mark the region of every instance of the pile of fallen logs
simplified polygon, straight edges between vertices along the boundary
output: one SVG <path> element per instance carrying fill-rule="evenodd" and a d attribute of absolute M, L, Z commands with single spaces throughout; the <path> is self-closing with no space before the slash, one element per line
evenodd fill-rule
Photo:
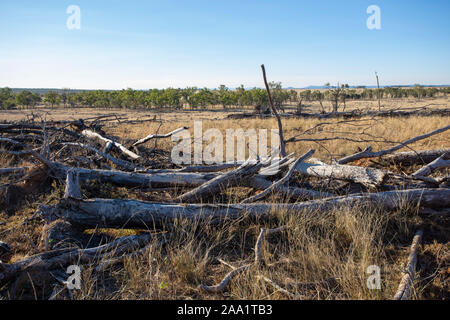
<path fill-rule="evenodd" d="M 100 272 L 130 256 L 137 255 L 151 245 L 161 245 L 170 239 L 170 228 L 181 218 L 194 221 L 204 220 L 212 224 L 220 224 L 225 221 L 247 219 L 259 220 L 273 217 L 273 212 L 282 211 L 292 215 L 322 214 L 341 206 L 374 205 L 389 212 L 406 203 L 418 208 L 424 213 L 447 213 L 450 207 L 450 176 L 435 174 L 441 172 L 448 173 L 450 166 L 450 149 L 400 152 L 394 153 L 406 145 L 448 130 L 449 126 L 406 141 L 386 150 L 374 151 L 369 147 L 362 151 L 327 164 L 312 157 L 315 151 L 310 150 L 302 156 L 282 155 L 277 159 L 250 159 L 246 162 L 180 167 L 171 164 L 167 154 L 144 146 L 149 140 L 166 138 L 188 128 L 181 128 L 166 134 L 153 133 L 136 141 L 109 136 L 101 129 L 105 121 L 120 121 L 116 118 L 94 118 L 76 121 L 44 122 L 27 122 L 0 124 L 0 152 L 14 156 L 14 163 L 21 164 L 26 156 L 29 160 L 27 166 L 0 168 L 0 177 L 8 177 L 9 182 L 1 186 L 2 206 L 7 213 L 12 215 L 20 201 L 26 194 L 38 189 L 49 180 L 56 180 L 65 184 L 65 194 L 55 205 L 42 204 L 36 214 L 46 224 L 38 250 L 42 251 L 15 263 L 8 263 L 13 244 L 0 243 L 0 286 L 8 285 L 17 293 L 25 277 L 42 277 L 42 273 L 52 274 L 72 264 L 94 264 Z M 154 192 L 173 190 L 172 196 L 156 202 L 131 199 L 87 199 L 83 194 L 83 185 L 92 180 L 116 186 Z M 96 228 L 134 229 L 146 232 L 138 235 L 123 237 L 101 246 L 86 248 L 58 245 L 58 233 L 62 232 L 65 239 L 84 230 Z M 384 169 L 351 165 L 353 161 L 375 157 L 378 163 L 401 163 L 406 166 L 421 165 L 420 169 L 409 175 L 394 173 Z M 247 197 L 235 203 L 220 203 L 225 189 L 244 187 L 249 189 Z M 232 270 L 223 283 L 213 286 L 200 286 L 204 291 L 217 292 L 222 290 L 234 274 L 251 266 L 236 267 L 230 266 Z M 403 281 L 402 290 L 396 297 L 404 297 L 414 272 L 409 272 Z M 257 248 L 255 264 L 261 260 Z M 268 278 L 260 277 L 275 288 Z M 263 233 L 257 243 L 259 249 Z M 270 201 L 277 196 L 281 201 Z M 168 233 L 154 232 L 163 230 Z"/>

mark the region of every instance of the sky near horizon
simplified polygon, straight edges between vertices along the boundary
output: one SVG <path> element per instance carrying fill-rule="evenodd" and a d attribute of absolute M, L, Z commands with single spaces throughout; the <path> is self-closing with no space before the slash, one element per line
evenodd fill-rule
<path fill-rule="evenodd" d="M 139 89 L 194 86 L 214 88 L 222 84 L 231 87 L 263 87 L 260 64 L 265 64 L 269 80 L 282 82 L 284 87 L 302 87 L 338 82 L 353 85 L 376 85 L 374 70 L 379 73 L 381 85 L 412 84 L 450 84 L 450 0 L 377 0 L 313 1 L 291 0 L 163 0 L 156 1 L 119 0 L 44 0 L 40 1 L 0 0 L 0 87 L 31 88 L 114 89 L 132 88 Z M 377 5 L 380 9 L 381 29 L 369 30 L 365 22 L 371 15 L 366 12 L 369 5 Z M 80 29 L 68 29 L 66 22 L 73 15 L 65 11 L 71 4 L 80 7 Z"/>

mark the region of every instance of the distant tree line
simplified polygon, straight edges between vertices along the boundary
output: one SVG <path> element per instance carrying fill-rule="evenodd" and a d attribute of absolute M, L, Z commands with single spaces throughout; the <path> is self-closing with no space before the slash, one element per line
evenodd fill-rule
<path fill-rule="evenodd" d="M 216 89 L 189 87 L 183 89 L 177 88 L 141 90 L 126 89 L 119 91 L 94 90 L 88 91 L 73 91 L 65 89 L 59 91 L 49 91 L 44 94 L 24 90 L 15 93 L 11 88 L 0 88 L 0 109 L 28 108 L 43 104 L 53 107 L 62 105 L 66 107 L 119 108 L 148 109 L 174 108 L 178 109 L 185 108 L 194 109 L 220 106 L 225 109 L 234 108 L 257 107 L 264 111 L 268 106 L 268 98 L 266 90 L 261 88 L 245 89 L 243 85 L 232 90 L 223 85 Z M 273 102 L 277 108 L 284 110 L 283 106 L 287 104 L 295 104 L 300 112 L 304 102 L 318 101 L 325 113 L 324 101 L 329 101 L 332 107 L 330 111 L 337 112 L 340 106 L 345 111 L 346 100 L 376 100 L 379 94 L 381 99 L 386 98 L 398 99 L 403 98 L 417 98 L 434 97 L 438 95 L 446 95 L 450 93 L 450 87 L 439 88 L 435 87 L 427 88 L 419 85 L 409 88 L 386 87 L 379 89 L 370 89 L 366 88 L 354 89 L 345 84 L 334 86 L 327 84 L 325 90 L 307 90 L 299 91 L 282 89 L 281 82 L 271 82 L 270 85 Z"/>

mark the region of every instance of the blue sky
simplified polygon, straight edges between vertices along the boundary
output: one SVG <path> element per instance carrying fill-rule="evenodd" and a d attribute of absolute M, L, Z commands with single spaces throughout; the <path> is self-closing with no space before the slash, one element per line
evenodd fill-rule
<path fill-rule="evenodd" d="M 40 1 L 0 0 L 0 87 L 38 87 L 92 89 L 120 89 L 130 87 L 137 89 L 196 86 L 216 87 L 222 84 L 233 87 L 243 84 L 247 87 L 263 87 L 260 66 L 264 62 L 270 80 L 281 81 L 284 86 L 302 87 L 310 85 L 322 85 L 326 82 L 375 85 L 374 70 L 378 71 L 382 85 L 407 84 L 450 84 L 450 1 L 380 0 L 307 1 L 295 0 L 181 0 L 138 1 L 134 0 Z M 381 10 L 381 30 L 370 30 L 366 27 L 367 9 L 371 5 L 378 5 Z M 69 30 L 65 24 L 70 15 L 65 11 L 70 4 L 81 8 L 81 30 Z"/>

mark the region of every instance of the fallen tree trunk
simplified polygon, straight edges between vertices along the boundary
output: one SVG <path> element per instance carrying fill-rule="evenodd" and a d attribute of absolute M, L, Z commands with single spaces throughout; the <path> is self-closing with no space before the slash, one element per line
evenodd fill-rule
<path fill-rule="evenodd" d="M 291 204 L 278 204 L 268 203 L 246 204 L 171 204 L 155 203 L 133 200 L 109 199 L 94 199 L 90 200 L 62 199 L 59 204 L 54 207 L 48 207 L 42 212 L 42 216 L 58 216 L 82 228 L 106 227 L 111 228 L 130 228 L 147 229 L 153 226 L 160 228 L 180 218 L 191 220 L 204 219 L 216 224 L 225 219 L 237 220 L 245 216 L 252 218 L 268 218 L 272 212 L 288 212 L 292 214 L 300 214 L 305 211 L 314 211 L 315 214 L 329 211 L 339 207 L 349 207 L 366 204 L 382 208 L 386 210 L 394 210 L 405 204 L 424 207 L 439 208 L 450 206 L 450 189 L 413 189 L 411 190 L 391 191 L 375 193 L 359 194 L 348 196 L 323 199 Z"/>
<path fill-rule="evenodd" d="M 93 180 L 97 180 L 104 183 L 111 183 L 117 186 L 142 188 L 143 187 L 151 188 L 180 187 L 197 187 L 223 174 L 220 173 L 202 173 L 180 172 L 165 172 L 148 174 L 127 172 L 108 170 L 92 169 L 78 168 L 79 181 Z M 335 195 L 329 193 L 316 191 L 302 188 L 279 186 L 276 190 L 290 197 L 305 199 L 331 197 Z M 261 190 L 268 188 L 273 183 L 261 175 L 255 175 L 245 182 L 247 186 Z M 68 171 L 76 169 L 54 161 L 52 165 L 54 175 L 60 179 L 66 179 Z"/>
<path fill-rule="evenodd" d="M 297 171 L 304 175 L 325 178 L 332 178 L 342 180 L 350 181 L 368 186 L 380 186 L 383 182 L 388 173 L 385 171 L 377 169 L 356 166 L 340 165 L 314 164 L 301 162 L 296 167 Z"/>
<path fill-rule="evenodd" d="M 132 159 L 135 160 L 141 158 L 140 156 L 133 152 L 129 150 L 121 144 L 114 141 L 110 139 L 104 137 L 97 133 L 90 130 L 84 129 L 81 134 L 86 137 L 93 139 L 97 139 L 103 141 L 106 145 L 111 144 L 119 149 L 126 155 Z"/>
<path fill-rule="evenodd" d="M 389 162 L 396 163 L 401 163 L 405 165 L 420 164 L 426 164 L 431 162 L 443 154 L 447 154 L 446 160 L 450 159 L 450 149 L 440 149 L 436 150 L 432 150 L 412 151 L 400 152 L 383 156 L 381 159 Z"/>
<path fill-rule="evenodd" d="M 344 164 L 358 160 L 364 158 L 369 158 L 380 157 L 385 155 L 396 151 L 406 146 L 407 145 L 429 137 L 446 131 L 450 129 L 450 125 L 445 127 L 435 130 L 426 134 L 414 137 L 396 145 L 394 147 L 376 152 L 372 152 L 372 149 L 369 147 L 364 150 L 364 151 L 345 157 L 338 160 L 338 164 Z"/>
<path fill-rule="evenodd" d="M 217 173 L 206 173 L 208 174 L 178 172 L 145 174 L 140 173 L 117 171 L 111 170 L 89 169 L 82 168 L 76 169 L 53 161 L 51 168 L 55 169 L 53 171 L 56 176 L 61 179 L 65 179 L 68 171 L 74 169 L 78 172 L 80 181 L 91 180 L 96 180 L 114 184 L 118 186 L 129 187 L 196 187 L 220 175 Z"/>

